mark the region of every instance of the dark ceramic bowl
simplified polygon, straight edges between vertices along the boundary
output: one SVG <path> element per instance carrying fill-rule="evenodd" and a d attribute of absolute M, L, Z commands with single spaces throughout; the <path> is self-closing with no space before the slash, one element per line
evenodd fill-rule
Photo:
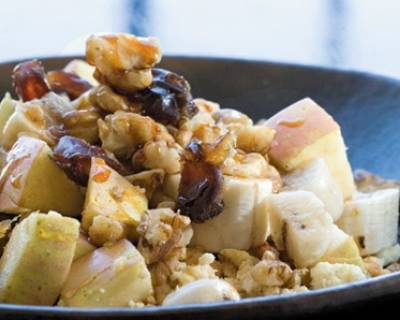
<path fill-rule="evenodd" d="M 350 160 L 354 168 L 364 168 L 389 178 L 400 178 L 400 163 L 398 159 L 400 155 L 400 109 L 400 81 L 380 76 L 357 72 L 341 71 L 314 67 L 241 60 L 201 58 L 166 57 L 161 66 L 186 76 L 192 86 L 194 95 L 219 102 L 223 107 L 232 107 L 244 111 L 254 119 L 269 117 L 284 107 L 304 97 L 310 97 L 327 109 L 341 125 L 348 148 Z M 228 302 L 212 304 L 171 307 L 157 307 L 138 309 L 119 308 L 109 309 L 88 309 L 7 305 L 0 305 L 0 319 L 7 319 L 155 319 L 231 319 L 282 318 L 307 316 L 324 317 L 342 312 L 358 314 L 367 310 L 371 313 L 396 307 L 396 302 L 400 297 L 400 274 L 397 273 L 330 289 L 318 290 L 294 295 L 263 297 L 243 300 L 234 303 Z M 12 92 L 10 74 L 15 63 L 0 64 L 0 95 L 6 91 Z M 51 58 L 43 60 L 47 70 L 61 68 L 72 58 Z"/>

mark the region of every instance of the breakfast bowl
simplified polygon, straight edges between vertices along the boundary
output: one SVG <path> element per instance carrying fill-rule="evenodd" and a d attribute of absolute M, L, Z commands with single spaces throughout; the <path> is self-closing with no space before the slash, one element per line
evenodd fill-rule
<path fill-rule="evenodd" d="M 353 169 L 364 169 L 387 179 L 395 180 L 400 178 L 400 167 L 397 159 L 400 152 L 397 132 L 400 115 L 400 81 L 382 76 L 359 72 L 271 62 L 235 59 L 167 56 L 163 58 L 160 67 L 184 76 L 191 86 L 193 97 L 203 97 L 219 103 L 221 107 L 236 109 L 246 114 L 254 120 L 267 119 L 286 107 L 305 97 L 310 97 L 327 111 L 339 124 L 346 144 L 348 157 Z M 306 316 L 312 314 L 319 315 L 346 310 L 359 310 L 374 306 L 388 304 L 400 295 L 400 275 L 397 271 L 337 286 L 308 291 L 258 297 L 247 297 L 238 301 L 223 301 L 194 304 L 147 306 L 143 308 L 123 307 L 90 307 L 40 306 L 13 304 L 0 304 L 0 316 L 5 319 L 182 319 L 190 318 L 195 319 L 215 318 L 228 319 L 284 318 Z M 10 79 L 14 68 L 21 61 L 5 62 L 0 65 L 0 93 L 14 92 Z M 46 70 L 60 70 L 70 61 L 80 57 L 50 57 L 41 59 Z"/>

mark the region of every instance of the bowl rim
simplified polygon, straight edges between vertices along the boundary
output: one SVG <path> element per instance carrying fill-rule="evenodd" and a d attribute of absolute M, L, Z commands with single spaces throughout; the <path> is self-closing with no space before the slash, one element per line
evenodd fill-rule
<path fill-rule="evenodd" d="M 155 316 L 178 315 L 179 313 L 192 314 L 198 314 L 209 311 L 218 312 L 248 308 L 266 307 L 270 307 L 272 312 L 268 314 L 272 316 L 278 314 L 283 316 L 288 315 L 295 309 L 302 314 L 314 310 L 317 304 L 319 309 L 340 307 L 353 303 L 360 303 L 364 301 L 379 297 L 384 288 L 386 294 L 397 294 L 400 290 L 400 272 L 393 273 L 351 283 L 333 287 L 302 292 L 279 295 L 264 296 L 251 298 L 245 298 L 238 301 L 229 301 L 199 304 L 193 304 L 170 306 L 152 306 L 140 308 L 124 307 L 101 307 L 89 308 L 53 306 L 20 305 L 16 304 L 0 304 L 0 315 L 5 314 L 23 315 L 27 314 L 31 315 L 62 316 L 60 315 L 77 316 L 107 317 L 114 316 Z M 294 308 L 285 309 L 289 305 Z M 300 304 L 302 309 L 297 309 Z"/>

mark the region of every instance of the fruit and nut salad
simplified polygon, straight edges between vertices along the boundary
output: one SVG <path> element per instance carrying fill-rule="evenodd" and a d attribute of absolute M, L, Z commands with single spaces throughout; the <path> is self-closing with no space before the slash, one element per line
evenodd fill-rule
<path fill-rule="evenodd" d="M 400 270 L 400 247 L 397 243 L 399 204 L 399 182 L 386 180 L 365 171 L 352 172 L 339 126 L 330 115 L 313 100 L 306 98 L 289 106 L 270 118 L 255 123 L 241 111 L 221 107 L 216 103 L 192 96 L 190 84 L 181 75 L 157 67 L 162 55 L 157 40 L 125 34 L 92 35 L 87 41 L 86 60 L 73 60 L 61 70 L 45 70 L 40 61 L 34 60 L 17 64 L 12 75 L 17 100 L 6 93 L 0 104 L 0 218 L 0 303 L 78 307 L 143 307 L 157 305 L 165 306 L 236 300 L 249 297 L 296 293 L 359 281 Z"/>

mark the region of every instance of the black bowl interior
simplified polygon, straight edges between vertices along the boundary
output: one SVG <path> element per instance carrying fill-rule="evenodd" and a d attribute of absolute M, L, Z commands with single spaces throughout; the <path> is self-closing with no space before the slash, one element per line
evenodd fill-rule
<path fill-rule="evenodd" d="M 254 119 L 267 118 L 286 106 L 304 97 L 310 97 L 327 109 L 341 125 L 353 168 L 364 168 L 389 178 L 400 178 L 400 167 L 398 159 L 400 155 L 400 144 L 397 140 L 400 136 L 397 131 L 400 126 L 400 81 L 375 75 L 356 72 L 348 72 L 312 67 L 252 61 L 207 58 L 165 57 L 161 66 L 185 76 L 191 84 L 194 95 L 218 102 L 224 107 L 232 107 L 244 111 Z M 297 316 L 339 308 L 352 308 L 374 297 L 374 304 L 389 298 L 397 297 L 400 292 L 400 275 L 394 274 L 389 276 L 343 287 L 290 296 L 247 299 L 237 303 L 168 308 L 95 310 L 70 309 L 4 305 L 0 306 L 0 316 L 11 319 L 22 318 L 63 318 L 67 319 L 78 318 L 115 319 L 138 318 L 169 318 L 174 319 L 199 318 L 244 319 L 253 318 Z M 0 93 L 12 91 L 11 74 L 14 63 L 0 64 Z M 72 57 L 43 59 L 47 70 L 62 68 L 71 58 Z"/>

